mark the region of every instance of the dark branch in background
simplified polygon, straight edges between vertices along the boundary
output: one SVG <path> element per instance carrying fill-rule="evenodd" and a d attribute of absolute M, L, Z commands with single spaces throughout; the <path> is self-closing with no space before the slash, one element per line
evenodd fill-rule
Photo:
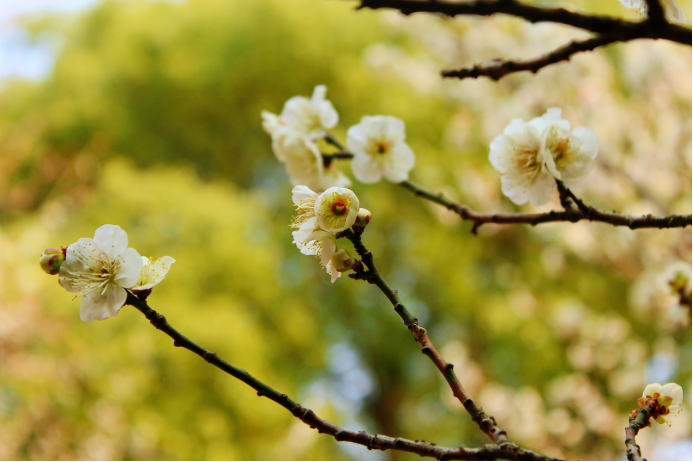
<path fill-rule="evenodd" d="M 147 302 L 128 292 L 126 304 L 133 306 L 145 315 L 152 325 L 166 334 L 174 340 L 174 346 L 184 348 L 196 354 L 211 364 L 248 385 L 257 391 L 257 395 L 266 397 L 282 406 L 303 422 L 320 433 L 331 435 L 337 440 L 363 445 L 369 449 L 406 451 L 425 457 L 431 457 L 441 460 L 556 460 L 530 450 L 523 449 L 513 444 L 487 445 L 482 448 L 469 448 L 462 446 L 455 448 L 443 447 L 430 443 L 380 435 L 373 435 L 363 431 L 349 431 L 332 424 L 320 418 L 312 411 L 291 400 L 286 394 L 280 393 L 258 380 L 247 372 L 228 363 L 212 352 L 196 344 L 172 327 L 165 317 L 148 306 Z"/>
<path fill-rule="evenodd" d="M 634 419 L 629 419 L 629 426 L 625 428 L 626 436 L 625 442 L 627 459 L 630 461 L 638 461 L 647 460 L 642 457 L 640 446 L 636 444 L 635 437 L 638 434 L 639 430 L 649 425 L 650 414 L 651 410 L 649 406 L 644 406 L 638 413 Z"/>
<path fill-rule="evenodd" d="M 489 63 L 476 65 L 468 68 L 444 70 L 440 74 L 445 78 L 457 78 L 461 79 L 468 78 L 488 77 L 496 81 L 509 74 L 524 71 L 529 71 L 536 74 L 540 69 L 562 61 L 569 61 L 572 55 L 577 53 L 591 51 L 597 48 L 616 42 L 624 40 L 612 35 L 600 35 L 583 41 L 574 41 L 547 54 L 534 59 L 519 61 L 515 61 L 495 60 Z"/>
<path fill-rule="evenodd" d="M 582 220 L 586 220 L 606 223 L 616 226 L 624 226 L 631 229 L 654 228 L 684 228 L 691 225 L 693 220 L 693 215 L 674 215 L 663 217 L 656 217 L 649 215 L 637 217 L 611 212 L 606 212 L 587 205 L 561 184 L 558 189 L 560 194 L 562 186 L 569 194 L 568 198 L 575 203 L 576 209 L 572 207 L 568 208 L 564 211 L 554 211 L 539 213 L 502 213 L 490 214 L 475 212 L 465 205 L 461 205 L 448 199 L 442 194 L 434 194 L 409 181 L 405 181 L 399 184 L 419 196 L 439 204 L 456 213 L 464 220 L 472 221 L 474 224 L 472 230 L 475 234 L 480 226 L 490 223 L 501 224 L 528 224 L 533 226 L 544 223 L 555 222 L 569 222 L 574 223 Z"/>
<path fill-rule="evenodd" d="M 639 22 L 625 21 L 617 18 L 579 13 L 560 8 L 546 8 L 531 6 L 515 0 L 481 0 L 458 3 L 436 1 L 400 0 L 361 0 L 361 8 L 385 8 L 396 9 L 407 15 L 418 12 L 438 13 L 453 17 L 459 15 L 490 16 L 496 14 L 504 14 L 521 18 L 533 23 L 540 22 L 551 22 L 564 24 L 595 33 L 594 37 L 581 41 L 574 41 L 537 58 L 526 60 L 507 60 L 497 59 L 492 62 L 455 70 L 442 70 L 441 75 L 445 78 L 475 78 L 484 76 L 497 81 L 508 74 L 525 71 L 535 73 L 543 68 L 562 61 L 568 61 L 574 54 L 593 50 L 600 47 L 617 42 L 624 42 L 639 39 L 662 39 L 690 46 L 692 41 L 691 29 L 666 22 L 662 6 L 658 0 L 647 0 L 649 18 Z"/>
<path fill-rule="evenodd" d="M 505 431 L 499 428 L 494 418 L 486 414 L 473 400 L 463 387 L 453 370 L 453 365 L 443 359 L 430 340 L 426 330 L 406 308 L 399 297 L 396 290 L 392 289 L 382 277 L 375 266 L 372 253 L 363 245 L 360 235 L 348 228 L 342 235 L 352 242 L 356 251 L 361 257 L 366 268 L 360 268 L 349 276 L 355 279 L 361 279 L 377 286 L 389 300 L 397 313 L 411 332 L 416 340 L 422 347 L 421 351 L 433 362 L 444 377 L 455 396 L 462 404 L 479 428 L 491 438 L 494 443 L 517 447 L 509 441 Z"/>
<path fill-rule="evenodd" d="M 490 16 L 496 14 L 504 14 L 520 18 L 532 23 L 543 22 L 550 22 L 563 24 L 598 34 L 618 36 L 622 41 L 642 38 L 653 39 L 662 39 L 690 46 L 692 41 L 691 29 L 679 25 L 648 20 L 633 22 L 606 16 L 584 14 L 560 8 L 545 8 L 528 5 L 516 0 L 482 0 L 459 2 L 446 2 L 434 0 L 361 0 L 360 8 L 380 9 L 385 8 L 398 10 L 407 15 L 418 12 L 437 13 L 453 17 L 461 15 L 480 16 Z"/>
<path fill-rule="evenodd" d="M 565 211 L 554 211 L 539 213 L 482 213 L 471 210 L 468 206 L 459 204 L 447 198 L 441 193 L 435 194 L 409 181 L 398 183 L 403 187 L 413 192 L 418 196 L 441 205 L 457 214 L 464 220 L 473 222 L 472 232 L 476 234 L 479 227 L 485 224 L 528 224 L 533 226 L 544 223 L 555 222 L 569 222 L 573 223 L 584 220 L 607 223 L 616 226 L 624 226 L 632 229 L 655 228 L 661 229 L 670 228 L 684 228 L 693 224 L 693 215 L 673 215 L 661 217 L 656 217 L 649 214 L 638 217 L 626 215 L 614 212 L 607 212 L 587 205 L 573 194 L 563 183 L 557 180 L 558 189 Z M 326 167 L 334 159 L 353 159 L 353 153 L 348 152 L 342 144 L 329 134 L 324 137 L 326 141 L 339 149 L 338 153 L 322 154 Z M 572 207 L 571 202 L 578 208 Z"/>

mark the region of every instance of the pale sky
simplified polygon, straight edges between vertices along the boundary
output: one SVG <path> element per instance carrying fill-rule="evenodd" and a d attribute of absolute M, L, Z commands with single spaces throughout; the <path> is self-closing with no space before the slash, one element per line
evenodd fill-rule
<path fill-rule="evenodd" d="M 99 0 L 0 0 L 0 80 L 10 77 L 40 78 L 51 70 L 53 63 L 52 48 L 47 44 L 30 44 L 22 30 L 16 24 L 16 20 L 21 16 L 45 12 L 67 12 L 76 11 L 88 7 Z"/>

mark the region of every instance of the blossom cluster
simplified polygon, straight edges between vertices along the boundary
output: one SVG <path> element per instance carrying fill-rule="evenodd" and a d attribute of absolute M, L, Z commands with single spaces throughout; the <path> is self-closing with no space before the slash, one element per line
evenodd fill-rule
<path fill-rule="evenodd" d="M 167 256 L 157 259 L 142 257 L 134 248 L 128 248 L 128 236 L 119 226 L 107 224 L 96 229 L 93 239 L 82 238 L 61 251 L 54 249 L 46 249 L 40 259 L 40 265 L 48 274 L 59 274 L 59 284 L 69 292 L 77 293 L 76 298 L 82 297 L 80 308 L 80 320 L 87 322 L 114 317 L 126 302 L 127 290 L 138 293 L 144 298 L 152 288 L 163 280 L 175 260 Z"/>
<path fill-rule="evenodd" d="M 519 206 L 529 201 L 531 205 L 536 207 L 546 204 L 549 200 L 555 180 L 572 181 L 584 178 L 593 167 L 599 148 L 597 135 L 587 127 L 579 127 L 571 131 L 570 123 L 561 117 L 561 110 L 557 108 L 549 108 L 545 114 L 526 122 L 521 119 L 514 119 L 505 128 L 503 134 L 495 138 L 490 145 L 489 159 L 495 169 L 501 173 L 501 182 L 502 192 Z"/>
<path fill-rule="evenodd" d="M 296 230 L 292 232 L 295 244 L 304 255 L 314 255 L 320 260 L 320 264 L 331 277 L 331 282 L 334 283 L 341 273 L 350 269 L 354 263 L 347 250 L 338 250 L 336 235 L 357 224 L 363 227 L 370 221 L 370 212 L 359 207 L 359 200 L 353 192 L 347 188 L 333 187 L 319 194 L 304 185 L 293 187 L 292 198 L 298 213 L 291 226 Z"/>
<path fill-rule="evenodd" d="M 326 99 L 326 86 L 320 85 L 315 87 L 312 97 L 296 96 L 287 100 L 280 115 L 262 111 L 263 127 L 272 137 L 272 147 L 275 155 L 284 165 L 294 186 L 304 185 L 316 191 L 322 191 L 331 187 L 345 187 L 351 184 L 348 178 L 324 158 L 317 143 L 328 136 L 327 130 L 336 126 L 339 117 L 331 102 Z M 407 180 L 409 171 L 414 167 L 414 152 L 405 141 L 405 126 L 402 120 L 392 116 L 363 116 L 359 123 L 349 128 L 347 132 L 347 146 L 350 155 L 353 155 L 352 172 L 359 181 L 365 183 L 374 183 L 382 178 L 397 183 Z"/>

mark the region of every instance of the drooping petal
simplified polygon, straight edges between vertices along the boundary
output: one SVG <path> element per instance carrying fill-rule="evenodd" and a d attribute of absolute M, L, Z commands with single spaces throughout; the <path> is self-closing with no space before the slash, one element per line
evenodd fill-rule
<path fill-rule="evenodd" d="M 110 284 L 104 295 L 94 294 L 83 297 L 80 307 L 80 319 L 85 322 L 91 322 L 95 320 L 101 320 L 116 316 L 118 312 L 125 302 L 127 297 L 125 289 Z"/>
<path fill-rule="evenodd" d="M 319 227 L 317 217 L 312 217 L 301 224 L 298 230 L 294 231 L 292 234 L 294 238 L 294 243 L 300 242 L 301 243 L 305 243 L 316 239 L 327 233 Z"/>
<path fill-rule="evenodd" d="M 93 241 L 94 240 L 101 251 L 102 251 L 107 255 L 109 259 L 113 259 L 123 252 L 127 249 L 128 241 L 127 234 L 119 226 L 107 224 L 100 226 L 95 232 Z"/>

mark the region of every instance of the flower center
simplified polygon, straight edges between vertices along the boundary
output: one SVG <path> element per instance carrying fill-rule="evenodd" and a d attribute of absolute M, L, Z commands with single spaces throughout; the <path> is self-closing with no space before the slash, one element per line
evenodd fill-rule
<path fill-rule="evenodd" d="M 347 210 L 347 208 L 343 201 L 339 200 L 339 201 L 334 202 L 332 206 L 332 212 L 334 215 L 341 216 L 345 214 Z"/>

